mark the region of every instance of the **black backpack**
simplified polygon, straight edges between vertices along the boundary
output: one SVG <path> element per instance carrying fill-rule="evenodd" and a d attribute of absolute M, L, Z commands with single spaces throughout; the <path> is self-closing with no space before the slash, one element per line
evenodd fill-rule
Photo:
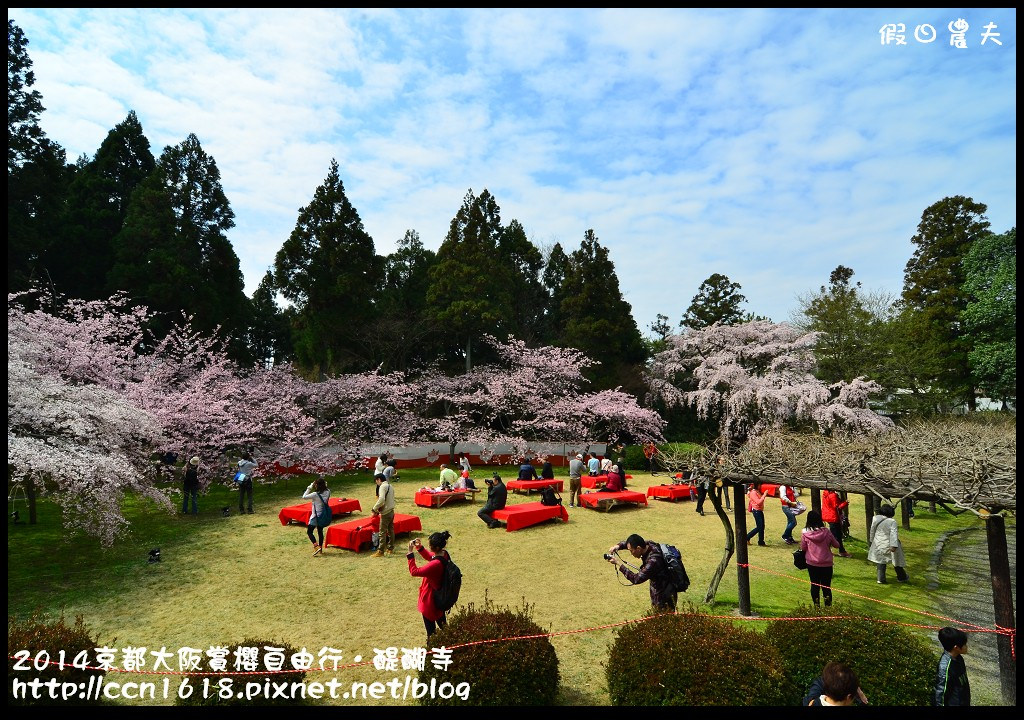
<path fill-rule="evenodd" d="M 688 589 L 690 582 L 684 566 L 682 562 L 681 555 L 677 548 L 671 545 L 659 543 L 659 547 L 666 563 L 672 589 L 676 592 L 684 592 Z"/>
<path fill-rule="evenodd" d="M 436 608 L 442 612 L 447 612 L 454 606 L 458 599 L 462 581 L 462 574 L 460 568 L 448 557 L 440 556 L 443 569 L 441 584 L 439 588 L 433 592 L 433 599 Z"/>
<path fill-rule="evenodd" d="M 540 501 L 542 505 L 550 506 L 563 504 L 560 496 L 556 493 L 552 487 L 543 487 L 540 491 L 541 499 Z"/>

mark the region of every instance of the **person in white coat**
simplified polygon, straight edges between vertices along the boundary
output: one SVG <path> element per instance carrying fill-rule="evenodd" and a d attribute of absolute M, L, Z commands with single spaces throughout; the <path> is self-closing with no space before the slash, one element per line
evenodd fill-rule
<path fill-rule="evenodd" d="M 307 534 L 314 547 L 313 556 L 321 554 L 324 548 L 324 528 L 327 524 L 327 516 L 326 511 L 331 493 L 324 480 L 321 476 L 309 485 L 302 497 L 306 500 L 311 500 L 312 504 L 310 516 L 307 522 Z M 317 531 L 319 542 L 314 537 L 314 529 Z"/>
<path fill-rule="evenodd" d="M 875 563 L 877 571 L 877 583 L 886 584 L 886 568 L 888 563 L 892 561 L 899 582 L 907 582 L 909 578 L 905 566 L 906 561 L 904 552 L 898 536 L 898 524 L 894 519 L 895 511 L 893 505 L 883 504 L 879 514 L 873 517 L 868 539 L 869 544 L 868 561 Z"/>

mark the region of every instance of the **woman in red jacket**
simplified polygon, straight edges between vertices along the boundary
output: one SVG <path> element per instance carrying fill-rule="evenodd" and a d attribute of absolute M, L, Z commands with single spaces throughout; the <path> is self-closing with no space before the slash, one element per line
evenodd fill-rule
<path fill-rule="evenodd" d="M 826 489 L 821 492 L 821 513 L 823 521 L 827 523 L 831 532 L 837 541 L 840 552 L 840 556 L 845 558 L 852 557 L 851 553 L 847 552 L 843 544 L 843 530 L 840 512 L 848 506 L 848 502 L 841 500 L 835 491 Z"/>
<path fill-rule="evenodd" d="M 407 555 L 410 574 L 415 577 L 422 577 L 418 600 L 418 609 L 423 617 L 428 639 L 438 627 L 444 627 L 446 623 L 445 613 L 437 609 L 433 596 L 434 592 L 440 588 L 444 572 L 443 559 L 450 559 L 445 548 L 447 541 L 451 536 L 448 531 L 431 534 L 428 539 L 430 551 L 425 550 L 418 538 L 409 542 L 409 551 Z M 417 549 L 423 558 L 428 561 L 426 565 L 417 568 L 414 553 Z"/>

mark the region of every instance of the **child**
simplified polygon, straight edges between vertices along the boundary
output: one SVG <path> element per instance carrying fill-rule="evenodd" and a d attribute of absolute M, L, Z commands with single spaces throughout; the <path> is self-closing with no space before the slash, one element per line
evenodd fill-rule
<path fill-rule="evenodd" d="M 934 702 L 935 706 L 970 706 L 970 689 L 965 662 L 962 655 L 967 653 L 968 635 L 961 630 L 951 627 L 944 627 L 938 633 L 938 638 L 945 651 L 939 659 Z"/>

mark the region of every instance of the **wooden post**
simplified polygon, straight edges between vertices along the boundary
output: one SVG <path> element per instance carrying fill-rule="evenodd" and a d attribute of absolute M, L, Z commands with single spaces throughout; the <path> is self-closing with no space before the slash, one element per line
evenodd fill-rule
<path fill-rule="evenodd" d="M 937 508 L 936 503 L 934 500 L 929 503 L 929 512 L 933 513 L 933 514 L 937 512 Z"/>
<path fill-rule="evenodd" d="M 900 502 L 901 510 L 902 527 L 907 530 L 911 529 L 910 521 L 911 499 L 909 497 L 904 499 Z"/>
<path fill-rule="evenodd" d="M 985 520 L 993 594 L 994 616 L 996 626 L 1004 630 L 1011 630 L 1015 628 L 1013 601 L 1004 518 L 999 515 L 990 515 Z M 1000 673 L 1000 684 L 1004 701 L 1011 706 L 1015 706 L 1016 663 L 1014 659 L 1010 636 L 1000 633 L 997 637 L 997 645 Z"/>
<path fill-rule="evenodd" d="M 743 490 L 743 486 L 736 483 L 733 487 L 733 508 L 735 523 L 735 531 L 737 555 L 738 596 L 740 614 L 744 616 L 751 616 L 750 586 L 749 581 L 748 554 L 746 520 L 746 513 Z"/>
<path fill-rule="evenodd" d="M 873 494 L 867 493 L 864 494 L 865 504 L 865 539 L 870 538 L 870 530 L 875 510 L 874 504 L 875 498 Z"/>
<path fill-rule="evenodd" d="M 821 493 L 820 489 L 816 488 L 811 488 L 811 502 L 812 506 L 811 509 L 820 512 L 821 510 Z"/>

